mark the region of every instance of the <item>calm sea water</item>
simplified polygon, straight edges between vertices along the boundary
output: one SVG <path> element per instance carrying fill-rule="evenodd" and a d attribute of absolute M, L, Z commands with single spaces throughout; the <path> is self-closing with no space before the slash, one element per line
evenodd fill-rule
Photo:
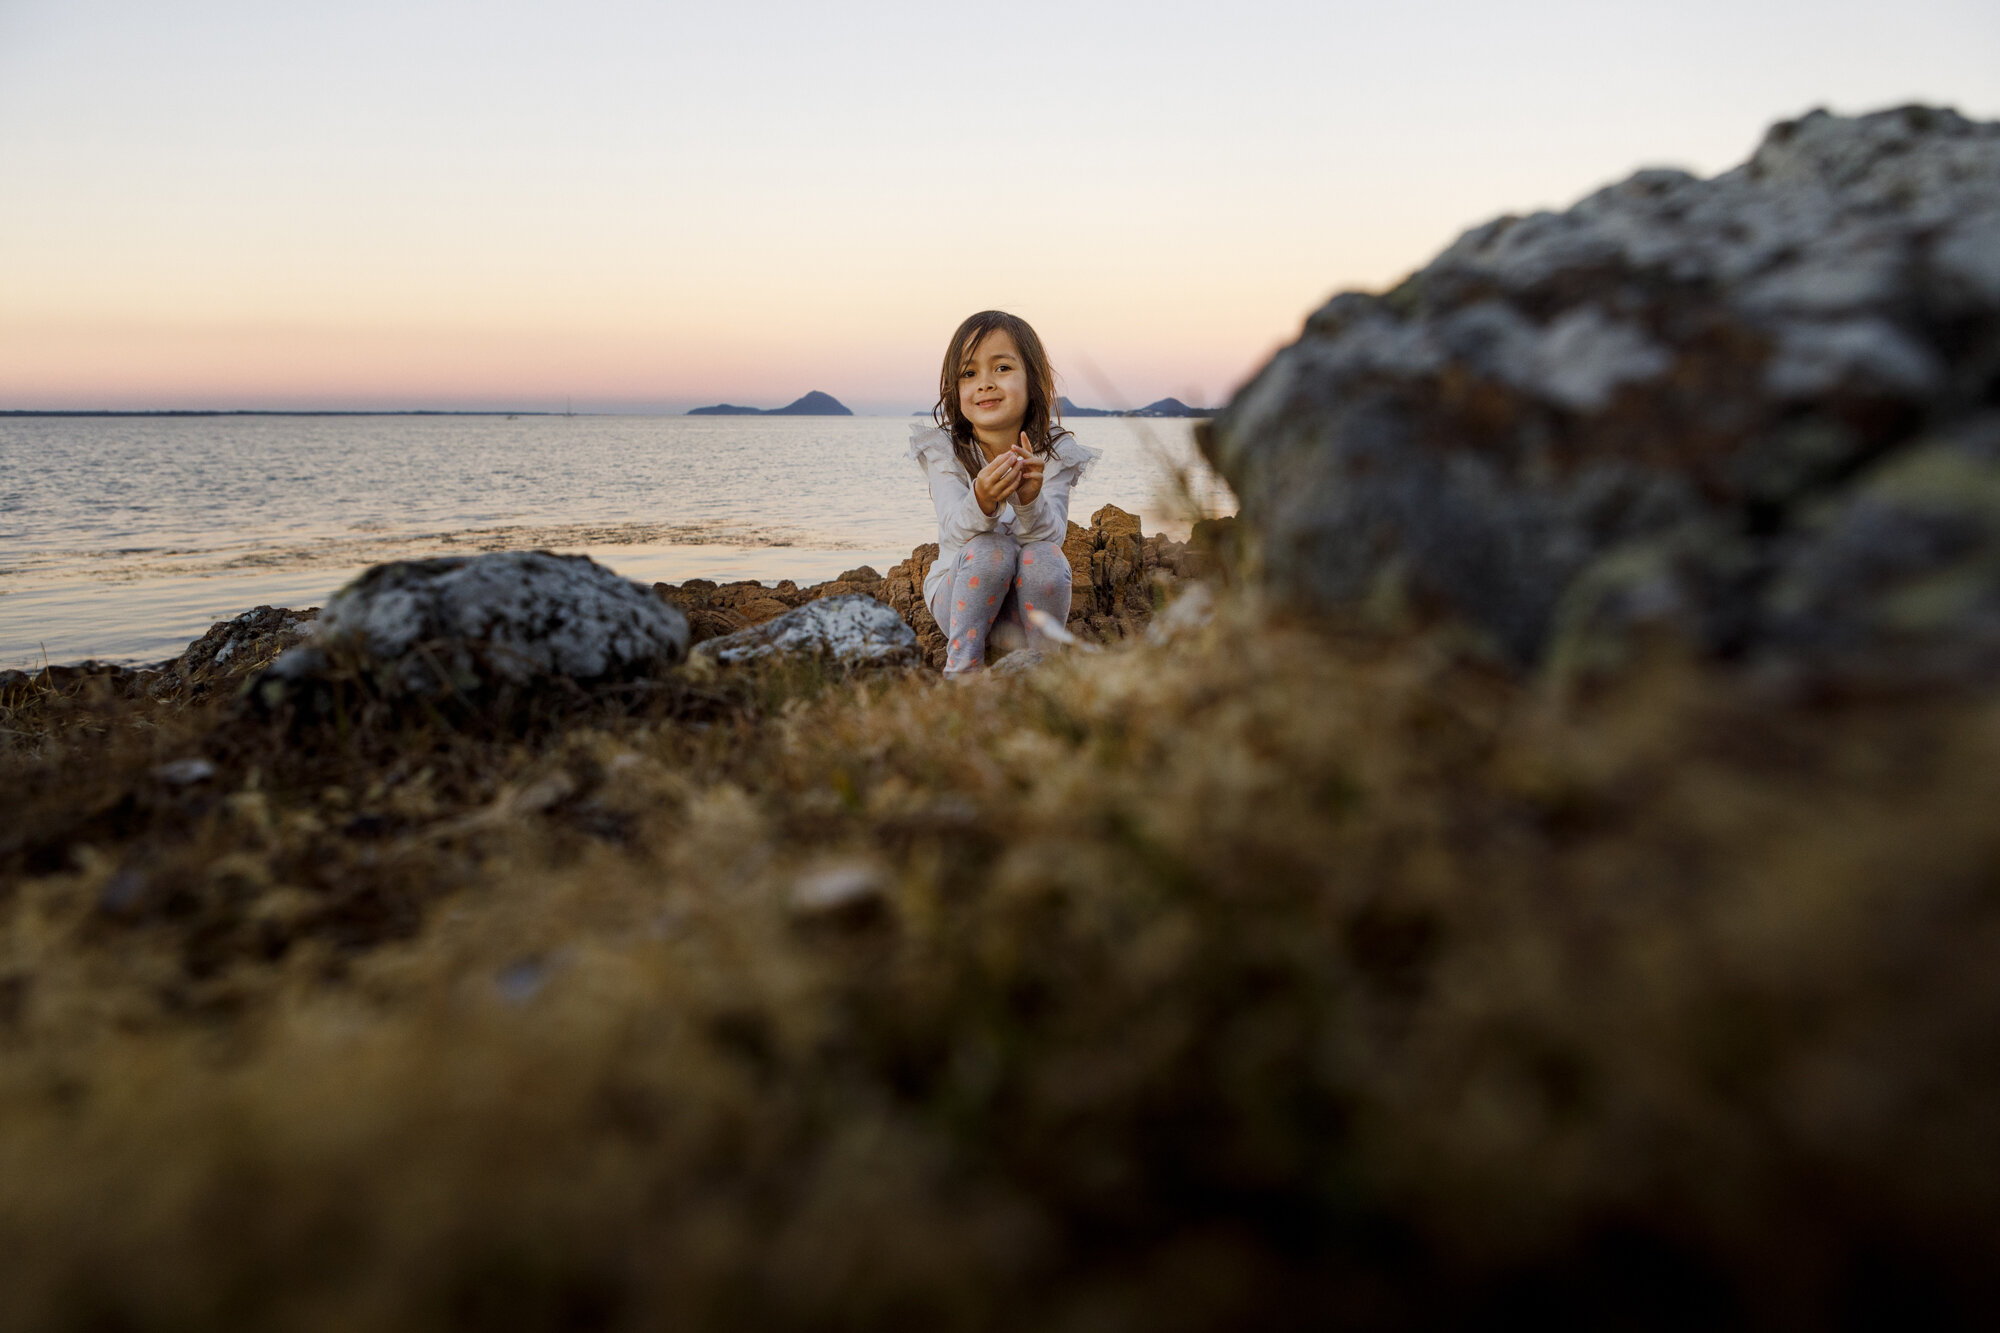
<path fill-rule="evenodd" d="M 911 418 L 463 417 L 249 417 L 0 419 L 0 669 L 83 659 L 153 661 L 173 655 L 214 621 L 258 604 L 314 606 L 369 564 L 397 558 L 537 547 L 588 554 L 626 576 L 646 582 L 700 578 L 818 581 L 865 562 L 883 571 L 936 533 L 921 474 L 904 457 Z M 1090 419 L 1072 423 L 1078 437 L 1105 455 L 1072 497 L 1071 517 L 1080 521 L 1106 502 L 1141 514 L 1146 530 L 1184 531 L 1194 512 L 1230 513 L 1235 502 L 1199 463 L 1188 422 Z"/>

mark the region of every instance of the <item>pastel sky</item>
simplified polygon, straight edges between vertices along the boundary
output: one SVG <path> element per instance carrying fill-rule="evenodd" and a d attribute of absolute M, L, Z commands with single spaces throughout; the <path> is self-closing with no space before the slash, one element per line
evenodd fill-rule
<path fill-rule="evenodd" d="M 1035 322 L 1077 402 L 1220 401 L 1332 291 L 1389 284 L 1472 224 L 1498 213 L 1561 205 L 1644 164 L 1719 171 L 1744 157 L 1769 122 L 1820 105 L 1855 112 L 1920 99 L 2000 118 L 2000 5 L 1988 0 L 1678 0 L 1668 3 L 1273 0 L 860 5 L 369 0 L 0 0 L 0 407 L 490 407 L 667 410 L 722 400 L 771 406 L 817 387 L 863 411 L 904 412 L 929 403 L 945 338 L 965 313 L 998 305 Z"/>

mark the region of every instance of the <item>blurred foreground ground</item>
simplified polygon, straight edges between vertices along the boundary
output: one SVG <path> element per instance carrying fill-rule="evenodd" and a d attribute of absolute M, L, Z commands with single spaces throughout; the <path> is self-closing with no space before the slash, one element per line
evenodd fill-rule
<path fill-rule="evenodd" d="M 1447 630 L 1384 632 L 1275 619 L 1239 603 L 1203 631 L 951 689 L 922 672 L 827 681 L 808 669 L 691 681 L 478 726 L 366 716 L 317 732 L 237 714 L 225 699 L 132 699 L 87 676 L 9 687 L 0 719 L 0 1327 L 76 1329 L 854 1327 L 1169 1329 L 1537 1322 L 1596 1326 L 1974 1324 L 1994 1298 L 2000 1174 L 2000 699 L 1989 692 L 1809 699 L 1658 650 L 1591 687 L 1499 672 Z"/>

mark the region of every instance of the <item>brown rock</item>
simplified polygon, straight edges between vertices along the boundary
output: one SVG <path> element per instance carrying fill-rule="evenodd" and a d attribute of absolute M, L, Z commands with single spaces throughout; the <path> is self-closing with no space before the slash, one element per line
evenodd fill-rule
<path fill-rule="evenodd" d="M 1091 525 L 1093 532 L 1101 534 L 1100 545 L 1114 538 L 1129 538 L 1136 543 L 1142 537 L 1140 519 L 1107 503 L 1092 515 Z"/>
<path fill-rule="evenodd" d="M 922 582 L 939 555 L 939 545 L 932 543 L 915 548 L 908 560 L 891 568 L 880 585 L 865 590 L 897 611 L 916 634 L 926 662 L 936 669 L 942 669 L 945 658 L 945 636 L 923 604 Z"/>
<path fill-rule="evenodd" d="M 1093 533 L 1071 521 L 1068 525 L 1063 550 L 1072 572 L 1072 599 L 1069 619 L 1073 625 L 1084 620 L 1095 609 L 1094 578 L 1092 567 L 1092 554 L 1096 548 Z"/>
<path fill-rule="evenodd" d="M 739 610 L 753 603 L 775 602 L 782 608 L 788 609 L 800 600 L 796 587 L 790 580 L 781 581 L 776 587 L 768 587 L 752 579 L 722 585 L 709 594 L 707 605 L 718 608 Z"/>
<path fill-rule="evenodd" d="M 706 579 L 691 579 L 678 586 L 666 583 L 653 584 L 655 593 L 684 612 L 689 624 L 691 645 L 769 621 L 809 599 L 810 593 L 801 593 L 789 579 L 771 589 L 755 581 L 740 581 L 719 585 Z"/>
<path fill-rule="evenodd" d="M 740 626 L 745 627 L 760 624 L 773 619 L 794 608 L 788 601 L 773 597 L 745 599 L 730 609 L 736 617 Z"/>
<path fill-rule="evenodd" d="M 741 625 L 733 615 L 728 612 L 704 608 L 684 612 L 690 627 L 690 644 L 700 642 L 710 638 L 719 637 L 735 632 Z"/>

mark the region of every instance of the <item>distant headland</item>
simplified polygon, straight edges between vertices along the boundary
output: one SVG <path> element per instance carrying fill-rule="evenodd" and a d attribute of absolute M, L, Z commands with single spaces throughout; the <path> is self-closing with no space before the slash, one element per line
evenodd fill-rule
<path fill-rule="evenodd" d="M 811 391 L 783 408 L 765 409 L 727 404 L 690 409 L 685 415 L 775 415 L 798 416 L 853 416 L 852 411 L 830 395 L 819 391 Z"/>
<path fill-rule="evenodd" d="M 1215 416 L 1217 409 L 1192 407 L 1173 397 L 1163 398 L 1138 409 L 1120 410 L 1080 407 L 1065 397 L 1059 397 L 1057 401 L 1060 415 L 1065 418 L 1116 417 L 1159 418 L 1203 418 Z"/>

